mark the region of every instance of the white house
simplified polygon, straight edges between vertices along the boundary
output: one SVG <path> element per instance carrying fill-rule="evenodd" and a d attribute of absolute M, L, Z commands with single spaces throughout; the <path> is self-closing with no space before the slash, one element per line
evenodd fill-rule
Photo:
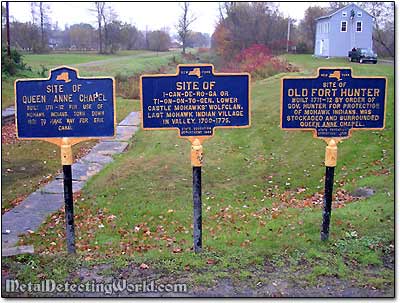
<path fill-rule="evenodd" d="M 328 57 L 347 57 L 348 53 L 352 48 L 368 48 L 372 49 L 373 16 L 355 4 L 350 4 L 328 15 L 317 18 L 314 55 Z"/>

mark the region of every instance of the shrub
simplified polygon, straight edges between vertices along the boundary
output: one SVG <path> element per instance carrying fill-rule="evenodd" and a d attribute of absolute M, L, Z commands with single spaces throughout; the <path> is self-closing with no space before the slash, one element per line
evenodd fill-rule
<path fill-rule="evenodd" d="M 2 48 L 1 58 L 2 64 L 2 72 L 9 75 L 15 75 L 18 71 L 19 70 L 23 70 L 27 69 L 26 65 L 23 63 L 22 56 L 17 50 L 13 49 L 11 51 L 11 56 L 10 58 L 7 54 L 7 50 L 6 48 Z"/>
<path fill-rule="evenodd" d="M 304 54 L 312 53 L 311 47 L 310 47 L 304 42 L 302 41 L 298 43 L 296 48 L 297 52 L 297 53 Z"/>
<path fill-rule="evenodd" d="M 247 72 L 251 74 L 253 78 L 260 79 L 272 76 L 281 72 L 295 71 L 296 69 L 284 60 L 272 55 L 271 50 L 264 45 L 255 44 L 250 47 L 245 49 L 235 56 L 233 60 L 230 61 L 223 70 L 227 72 Z"/>
<path fill-rule="evenodd" d="M 210 52 L 210 48 L 200 47 L 200 49 L 199 47 L 197 51 L 199 54 L 206 53 Z"/>

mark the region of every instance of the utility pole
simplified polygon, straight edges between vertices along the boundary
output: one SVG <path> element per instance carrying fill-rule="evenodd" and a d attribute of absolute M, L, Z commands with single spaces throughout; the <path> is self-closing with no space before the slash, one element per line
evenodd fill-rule
<path fill-rule="evenodd" d="M 288 24 L 287 37 L 287 53 L 289 53 L 289 46 L 290 36 L 290 32 L 291 22 L 290 24 L 291 20 L 289 16 L 288 20 Z"/>
<path fill-rule="evenodd" d="M 10 38 L 10 34 L 9 17 L 9 3 L 7 0 L 6 5 L 6 27 L 7 45 L 7 55 L 10 59 L 11 57 L 11 53 Z"/>

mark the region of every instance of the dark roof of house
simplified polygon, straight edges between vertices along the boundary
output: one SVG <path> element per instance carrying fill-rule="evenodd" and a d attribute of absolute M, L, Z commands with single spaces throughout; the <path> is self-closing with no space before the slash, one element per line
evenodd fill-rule
<path fill-rule="evenodd" d="M 341 11 L 349 7 L 354 5 L 355 6 L 360 10 L 364 12 L 373 18 L 375 18 L 372 15 L 357 5 L 353 3 L 349 4 L 348 5 L 337 10 L 333 10 L 326 15 L 315 19 L 316 20 L 318 20 L 332 17 L 332 16 Z"/>

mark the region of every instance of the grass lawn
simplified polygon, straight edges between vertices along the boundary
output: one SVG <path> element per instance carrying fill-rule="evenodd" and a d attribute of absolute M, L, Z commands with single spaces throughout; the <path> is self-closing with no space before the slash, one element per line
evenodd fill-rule
<path fill-rule="evenodd" d="M 264 278 L 267 264 L 284 274 L 288 281 L 306 286 L 317 285 L 324 279 L 340 279 L 345 286 L 352 285 L 362 288 L 394 289 L 394 271 L 385 265 L 385 258 L 393 252 L 394 234 L 394 80 L 393 67 L 386 65 L 361 65 L 340 60 L 315 59 L 310 56 L 292 55 L 287 59 L 302 68 L 301 74 L 316 74 L 317 66 L 352 66 L 355 76 L 384 75 L 389 78 L 386 129 L 382 131 L 355 131 L 353 137 L 340 144 L 334 189 L 336 200 L 360 187 L 366 186 L 375 189 L 374 196 L 347 203 L 337 203 L 332 215 L 330 240 L 324 244 L 320 242 L 321 206 L 311 203 L 316 193 L 323 193 L 324 160 L 325 142 L 313 139 L 311 133 L 282 131 L 279 127 L 280 105 L 280 78 L 283 74 L 255 82 L 252 88 L 252 127 L 248 129 L 216 130 L 215 137 L 204 142 L 205 162 L 203 168 L 203 253 L 194 256 L 192 249 L 192 188 L 189 142 L 178 138 L 176 131 L 139 131 L 126 153 L 120 155 L 100 173 L 90 180 L 75 203 L 78 258 L 65 256 L 64 223 L 62 211 L 50 218 L 37 233 L 26 238 L 21 242 L 34 245 L 38 255 L 5 260 L 8 267 L 18 269 L 16 275 L 23 280 L 37 280 L 39 275 L 64 281 L 74 270 L 104 263 L 112 264 L 113 272 L 132 264 L 146 263 L 153 269 L 166 271 L 175 278 L 188 273 L 192 286 L 213 284 L 220 279 L 227 278 L 256 283 Z M 29 268 L 33 261 L 35 268 Z"/>
<path fill-rule="evenodd" d="M 2 77 L 1 98 L 1 108 L 4 109 L 11 106 L 14 106 L 15 101 L 14 94 L 14 81 L 19 78 L 37 78 L 38 74 L 34 72 L 30 71 L 24 71 L 22 72 L 16 76 L 7 76 L 3 75 Z"/>
<path fill-rule="evenodd" d="M 110 55 L 106 54 L 99 54 L 96 52 L 80 52 L 72 53 L 74 52 L 64 53 L 38 54 L 34 54 L 28 53 L 23 55 L 23 59 L 25 63 L 30 66 L 36 71 L 41 71 L 41 66 L 44 66 L 48 69 L 54 68 L 61 65 L 69 65 L 74 66 L 85 63 L 96 61 L 108 60 L 112 58 L 127 56 L 130 56 L 148 53 L 153 53 L 148 51 L 134 50 L 130 51 L 122 51 L 115 54 Z"/>
<path fill-rule="evenodd" d="M 32 67 L 34 71 L 40 72 L 43 65 L 47 70 L 62 65 L 67 65 L 78 68 L 81 76 L 115 76 L 119 74 L 128 76 L 132 74 L 149 70 L 153 70 L 169 63 L 173 56 L 179 57 L 178 52 L 173 51 L 169 52 L 135 51 L 125 51 L 110 55 L 100 55 L 95 53 L 85 54 L 45 54 L 41 55 L 31 54 L 24 56 L 24 62 L 28 65 Z"/>

